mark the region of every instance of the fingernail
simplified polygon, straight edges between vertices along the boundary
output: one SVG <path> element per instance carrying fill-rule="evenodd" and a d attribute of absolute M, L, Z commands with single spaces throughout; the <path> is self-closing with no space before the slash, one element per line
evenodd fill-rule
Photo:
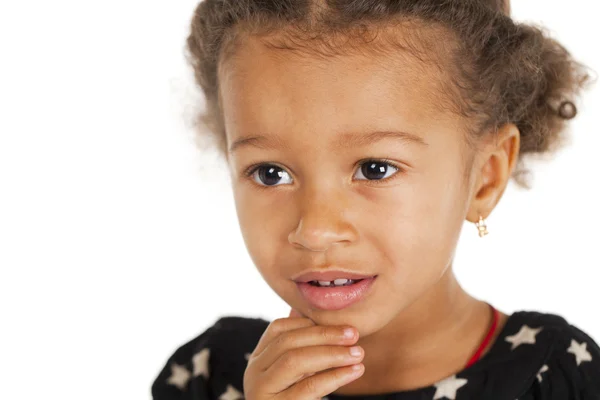
<path fill-rule="evenodd" d="M 343 332 L 345 338 L 351 339 L 349 338 L 354 338 L 355 334 L 354 329 L 350 328 L 345 328 Z"/>
<path fill-rule="evenodd" d="M 354 346 L 350 348 L 350 354 L 355 357 L 357 357 L 361 355 L 362 354 L 361 350 L 359 346 Z"/>

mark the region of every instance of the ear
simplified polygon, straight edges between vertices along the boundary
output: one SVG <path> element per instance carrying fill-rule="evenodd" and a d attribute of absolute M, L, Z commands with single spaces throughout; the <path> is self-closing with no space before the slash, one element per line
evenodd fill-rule
<path fill-rule="evenodd" d="M 505 191 L 518 159 L 520 144 L 520 131 L 513 123 L 508 123 L 501 126 L 495 134 L 490 134 L 490 139 L 486 140 L 479 153 L 478 161 L 475 165 L 478 169 L 477 176 L 470 207 L 467 216 L 467 220 L 474 223 L 478 221 L 480 215 L 487 218 L 499 201 Z"/>

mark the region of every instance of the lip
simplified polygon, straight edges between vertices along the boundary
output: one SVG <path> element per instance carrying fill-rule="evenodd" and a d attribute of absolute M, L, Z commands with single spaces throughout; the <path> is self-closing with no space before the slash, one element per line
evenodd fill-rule
<path fill-rule="evenodd" d="M 301 294 L 309 304 L 318 309 L 331 311 L 340 310 L 350 306 L 364 299 L 371 291 L 373 284 L 377 277 L 377 276 L 366 278 L 358 282 L 349 286 L 331 287 L 322 287 L 314 286 L 306 282 L 296 282 L 296 283 Z"/>
<path fill-rule="evenodd" d="M 293 279 L 297 283 L 304 283 L 312 281 L 332 281 L 336 279 L 342 279 L 342 278 L 355 280 L 372 278 L 377 274 L 359 274 L 351 272 L 340 270 L 329 270 L 327 271 L 312 271 L 301 275 Z"/>

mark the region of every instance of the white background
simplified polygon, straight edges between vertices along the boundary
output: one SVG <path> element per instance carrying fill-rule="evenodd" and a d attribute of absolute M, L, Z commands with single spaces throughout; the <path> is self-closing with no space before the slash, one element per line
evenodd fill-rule
<path fill-rule="evenodd" d="M 151 382 L 174 350 L 226 314 L 272 319 L 288 314 L 287 306 L 265 284 L 248 257 L 238 228 L 226 168 L 194 146 L 189 120 L 203 101 L 195 90 L 182 52 L 195 1 L 1 1 L 0 11 L 0 399 L 148 399 Z M 571 124 L 573 143 L 550 162 L 536 163 L 534 187 L 530 192 L 517 190 L 513 183 L 488 221 L 490 235 L 480 240 L 473 224 L 465 225 L 454 264 L 460 280 L 470 292 L 507 312 L 529 309 L 560 314 L 599 340 L 600 203 L 598 155 L 600 148 L 600 88 L 596 86 L 586 94 L 578 118 Z M 600 72 L 600 23 L 591 1 L 514 0 L 513 15 L 518 19 L 545 23 L 577 58 Z"/>

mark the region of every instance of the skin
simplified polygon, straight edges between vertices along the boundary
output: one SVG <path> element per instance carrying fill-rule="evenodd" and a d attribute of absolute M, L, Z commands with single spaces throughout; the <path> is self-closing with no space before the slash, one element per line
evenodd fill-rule
<path fill-rule="evenodd" d="M 432 384 L 463 369 L 489 329 L 492 315 L 486 303 L 469 295 L 458 283 L 451 266 L 464 220 L 474 223 L 492 212 L 504 192 L 518 156 L 519 131 L 512 123 L 501 126 L 496 134 L 483 135 L 474 148 L 468 147 L 464 134 L 471 121 L 438 106 L 440 70 L 421 63 L 408 54 L 397 56 L 363 53 L 329 57 L 298 56 L 265 47 L 259 38 L 248 37 L 220 70 L 222 104 L 228 144 L 258 134 L 268 137 L 260 144 L 273 143 L 277 135 L 284 147 L 242 146 L 228 154 L 233 193 L 242 235 L 252 260 L 267 283 L 290 306 L 319 325 L 351 325 L 359 331 L 358 343 L 364 350 L 364 375 L 334 392 L 347 395 L 370 394 L 413 389 Z M 338 267 L 378 277 L 369 297 L 345 309 L 331 312 L 312 308 L 302 297 L 291 277 L 309 269 L 334 269 Z M 363 135 L 375 131 L 402 131 L 420 137 L 426 145 L 390 138 L 357 147 L 334 147 L 334 143 L 345 133 Z M 283 176 L 272 187 L 261 181 L 258 172 L 249 177 L 243 172 L 257 163 L 278 167 Z M 384 180 L 369 180 L 361 171 L 360 161 L 388 159 L 389 163 Z M 508 316 L 501 312 L 500 329 Z"/>

